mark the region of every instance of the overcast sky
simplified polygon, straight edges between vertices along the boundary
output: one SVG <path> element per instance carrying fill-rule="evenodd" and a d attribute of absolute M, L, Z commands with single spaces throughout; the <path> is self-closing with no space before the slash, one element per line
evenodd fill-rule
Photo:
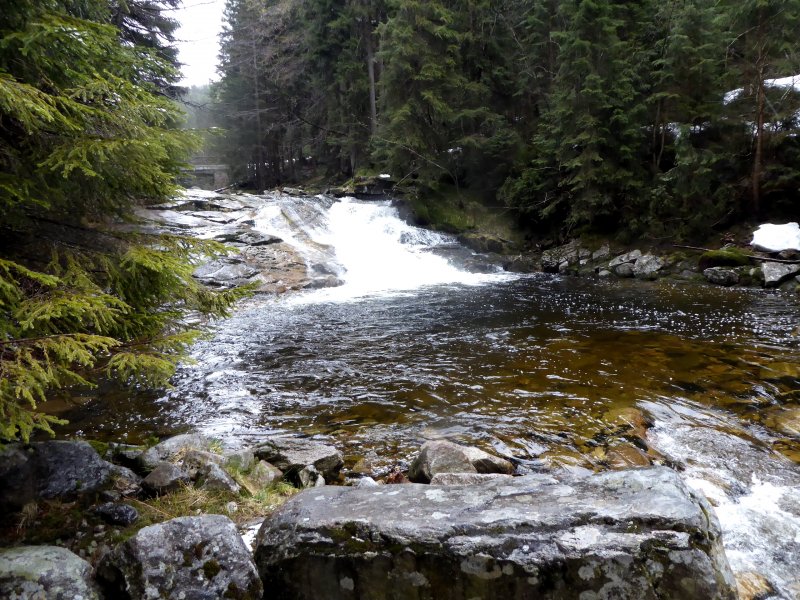
<path fill-rule="evenodd" d="M 183 64 L 182 70 L 183 76 L 181 85 L 203 85 L 218 78 L 216 71 L 219 48 L 218 36 L 222 27 L 222 17 L 225 0 L 183 0 L 183 7 L 176 12 L 175 18 L 182 24 L 177 33 L 180 60 Z"/>

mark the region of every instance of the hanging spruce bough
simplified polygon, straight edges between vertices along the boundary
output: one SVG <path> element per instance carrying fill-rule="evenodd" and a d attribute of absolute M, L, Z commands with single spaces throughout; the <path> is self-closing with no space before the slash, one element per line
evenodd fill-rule
<path fill-rule="evenodd" d="M 220 245 L 182 238 L 124 233 L 114 224 L 131 215 L 136 202 L 164 200 L 175 192 L 175 175 L 197 140 L 175 127 L 181 116 L 164 92 L 164 83 L 176 79 L 172 65 L 154 49 L 133 45 L 113 23 L 106 1 L 98 0 L 78 2 L 18 2 L 0 12 L 0 440 L 27 439 L 37 429 L 50 432 L 60 420 L 37 411 L 37 405 L 55 388 L 92 385 L 100 378 L 114 377 L 130 385 L 164 386 L 183 354 L 201 332 L 187 325 L 190 315 L 222 316 L 243 291 L 214 293 L 197 284 L 191 275 L 198 259 L 225 251 Z"/>

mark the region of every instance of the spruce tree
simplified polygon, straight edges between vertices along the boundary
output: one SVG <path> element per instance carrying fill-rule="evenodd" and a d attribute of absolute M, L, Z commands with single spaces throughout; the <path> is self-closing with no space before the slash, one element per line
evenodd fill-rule
<path fill-rule="evenodd" d="M 158 82 L 175 79 L 173 67 L 153 50 L 123 43 L 105 1 L 90 0 L 74 3 L 53 1 L 22 2 L 0 13 L 0 273 L 0 439 L 28 438 L 37 429 L 49 431 L 57 419 L 37 412 L 36 406 L 54 388 L 89 385 L 106 376 L 131 384 L 163 385 L 198 332 L 185 325 L 188 314 L 222 315 L 240 293 L 215 294 L 203 289 L 191 276 L 194 262 L 205 252 L 221 252 L 219 245 L 168 236 L 142 236 L 120 227 L 120 219 L 130 219 L 136 203 L 164 201 L 176 190 L 174 182 L 184 157 L 195 145 L 194 137 L 174 128 L 181 117 L 173 102 L 164 96 Z"/>

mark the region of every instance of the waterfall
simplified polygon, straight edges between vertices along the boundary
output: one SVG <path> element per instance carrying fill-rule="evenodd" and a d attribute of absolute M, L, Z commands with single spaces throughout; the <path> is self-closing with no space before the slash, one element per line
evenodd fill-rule
<path fill-rule="evenodd" d="M 295 248 L 306 262 L 311 276 L 329 277 L 333 275 L 342 283 L 339 287 L 316 291 L 301 300 L 344 300 L 376 295 L 403 293 L 426 286 L 452 284 L 475 285 L 511 278 L 509 274 L 498 271 L 493 273 L 475 273 L 458 266 L 437 252 L 458 247 L 458 241 L 452 236 L 415 227 L 401 219 L 396 208 L 387 201 L 360 201 L 354 198 L 344 198 L 338 201 L 322 196 L 303 198 L 280 196 L 259 211 L 255 226 L 261 231 L 280 237 Z"/>

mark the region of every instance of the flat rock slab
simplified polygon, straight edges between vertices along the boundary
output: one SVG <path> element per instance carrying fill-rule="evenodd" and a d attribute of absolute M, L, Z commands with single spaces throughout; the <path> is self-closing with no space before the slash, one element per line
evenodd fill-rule
<path fill-rule="evenodd" d="M 200 600 L 226 598 L 237 600 L 261 600 L 262 587 L 250 553 L 232 521 L 221 515 L 203 515 L 194 517 L 182 517 L 141 529 L 137 534 L 107 554 L 98 565 L 97 577 L 107 598 L 126 600 L 152 599 L 187 600 L 191 599 Z"/>
<path fill-rule="evenodd" d="M 92 580 L 92 568 L 90 564 L 65 548 L 50 546 L 25 546 L 0 550 L 0 598 L 18 600 L 95 600 L 99 598 L 98 590 Z"/>
<path fill-rule="evenodd" d="M 558 479 L 543 474 L 471 486 L 434 487 L 414 484 L 365 489 L 330 487 L 305 491 L 288 502 L 264 523 L 257 537 L 256 560 L 267 598 L 300 599 L 397 599 L 464 600 L 468 599 L 651 600 L 735 600 L 735 584 L 721 545 L 719 525 L 708 503 L 688 489 L 675 472 L 661 467 Z"/>

